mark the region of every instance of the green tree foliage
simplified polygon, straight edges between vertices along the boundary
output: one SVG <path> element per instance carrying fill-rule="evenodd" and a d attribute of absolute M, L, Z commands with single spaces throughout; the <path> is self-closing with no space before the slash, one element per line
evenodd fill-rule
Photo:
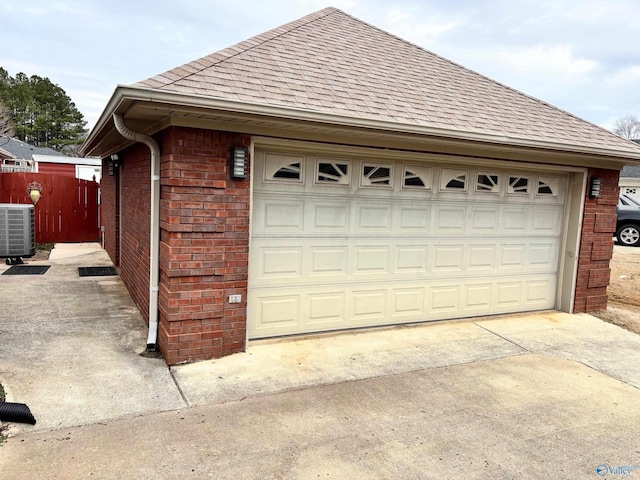
<path fill-rule="evenodd" d="M 11 77 L 5 69 L 0 66 L 0 98 L 10 111 L 17 138 L 30 144 L 41 147 L 48 147 L 61 151 L 82 143 L 87 131 L 85 127 L 86 123 L 82 114 L 61 87 L 52 83 L 49 79 L 33 75 L 29 77 L 23 73 L 18 73 L 15 77 Z"/>

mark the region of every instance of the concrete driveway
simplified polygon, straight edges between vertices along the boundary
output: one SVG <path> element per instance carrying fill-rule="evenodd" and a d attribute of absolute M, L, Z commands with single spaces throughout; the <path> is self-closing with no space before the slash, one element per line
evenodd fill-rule
<path fill-rule="evenodd" d="M 110 265 L 109 258 L 95 245 L 56 245 L 49 262 L 50 270 L 42 276 L 0 276 L 0 380 L 11 401 L 27 403 L 39 422 L 35 426 L 10 424 L 9 436 L 0 447 L 0 471 L 3 479 L 62 478 L 228 478 L 240 479 L 381 478 L 598 478 L 627 472 L 640 479 L 640 337 L 590 316 L 549 312 L 403 327 L 251 343 L 247 352 L 213 361 L 167 368 L 161 360 L 141 357 L 147 330 L 118 277 L 77 277 L 77 266 Z"/>

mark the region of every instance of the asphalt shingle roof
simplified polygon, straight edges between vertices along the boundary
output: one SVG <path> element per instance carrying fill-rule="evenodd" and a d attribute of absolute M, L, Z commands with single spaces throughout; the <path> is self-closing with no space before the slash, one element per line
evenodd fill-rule
<path fill-rule="evenodd" d="M 625 166 L 621 172 L 620 175 L 621 178 L 640 178 L 640 166 Z"/>
<path fill-rule="evenodd" d="M 460 131 L 571 145 L 639 152 L 640 148 L 601 128 L 541 101 L 510 88 L 359 20 L 335 8 L 327 8 L 207 56 L 138 83 L 134 87 L 156 89 L 316 112 Z"/>
<path fill-rule="evenodd" d="M 11 154 L 16 159 L 24 159 L 31 160 L 33 154 L 63 156 L 62 154 L 48 147 L 37 147 L 24 142 L 15 138 L 2 137 L 0 140 L 0 147 L 5 151 Z"/>

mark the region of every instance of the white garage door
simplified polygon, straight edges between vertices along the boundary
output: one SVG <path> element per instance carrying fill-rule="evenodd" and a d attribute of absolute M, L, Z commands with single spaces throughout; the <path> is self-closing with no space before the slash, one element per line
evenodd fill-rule
<path fill-rule="evenodd" d="M 493 314 L 553 308 L 555 304 L 559 249 L 561 244 L 567 178 L 563 174 L 438 165 L 284 153 L 257 150 L 255 155 L 252 231 L 249 266 L 248 328 L 250 338 Z"/>

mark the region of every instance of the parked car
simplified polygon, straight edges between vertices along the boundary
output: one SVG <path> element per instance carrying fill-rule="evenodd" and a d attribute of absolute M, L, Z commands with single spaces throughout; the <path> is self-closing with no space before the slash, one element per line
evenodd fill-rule
<path fill-rule="evenodd" d="M 617 219 L 616 236 L 619 244 L 626 246 L 640 246 L 640 202 L 627 195 L 621 195 L 619 201 L 617 208 Z"/>

